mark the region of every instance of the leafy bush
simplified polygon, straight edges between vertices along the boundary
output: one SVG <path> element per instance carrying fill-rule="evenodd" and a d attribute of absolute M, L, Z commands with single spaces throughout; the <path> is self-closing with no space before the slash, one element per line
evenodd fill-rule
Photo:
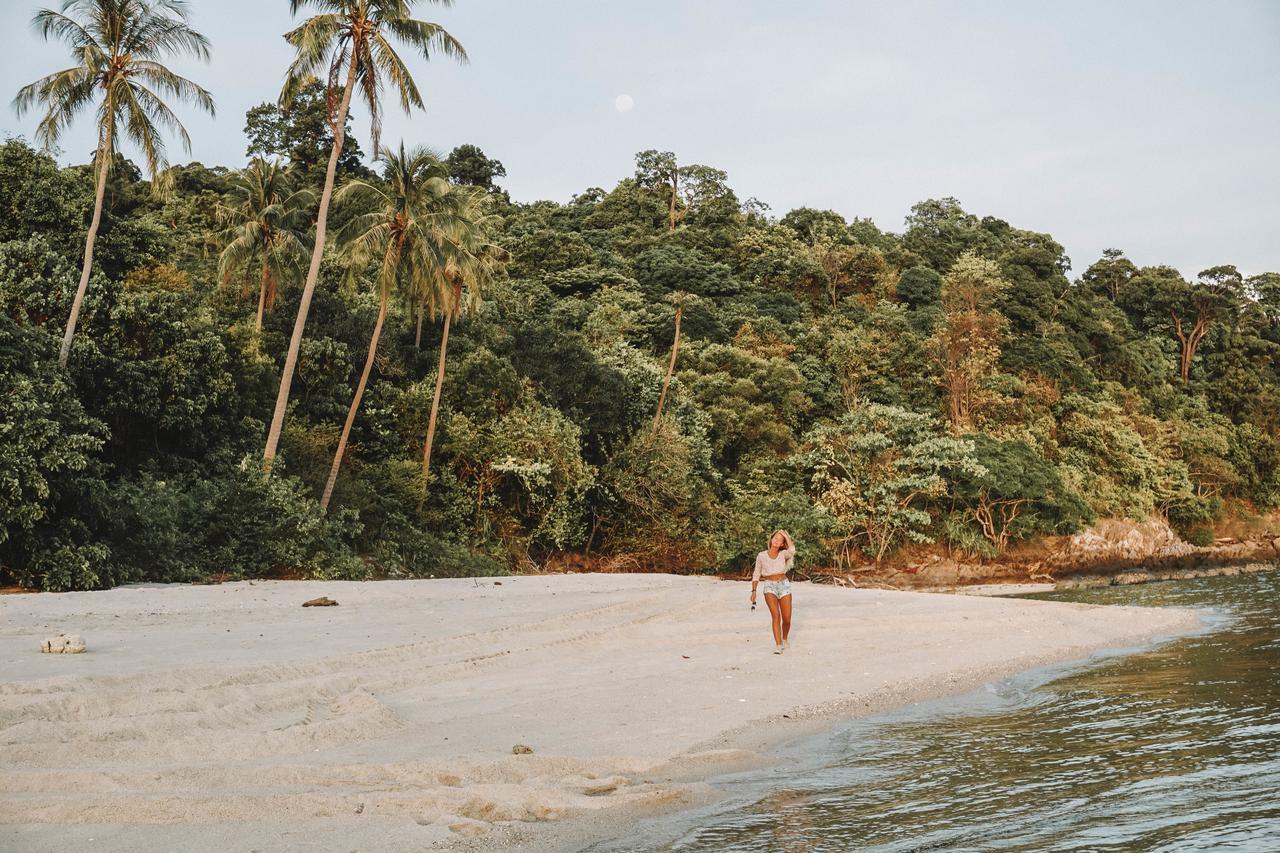
<path fill-rule="evenodd" d="M 351 511 L 325 516 L 303 483 L 278 470 L 266 479 L 255 459 L 247 458 L 239 465 L 209 480 L 194 474 L 164 476 L 144 474 L 122 481 L 113 493 L 113 510 L 106 519 L 115 545 L 112 558 L 123 576 L 136 581 L 185 582 L 214 578 L 236 579 L 286 574 L 328 578 L 368 576 L 368 569 L 352 556 L 348 542 L 359 532 L 359 522 Z"/>
<path fill-rule="evenodd" d="M 1215 537 L 1212 528 L 1204 526 L 1192 528 L 1181 534 L 1183 539 L 1190 544 L 1199 547 L 1205 547 L 1213 545 Z"/>
<path fill-rule="evenodd" d="M 955 556 L 966 557 L 992 558 L 999 556 L 1000 552 L 996 544 L 975 525 L 971 512 L 967 511 L 951 511 L 944 514 L 940 521 L 941 538 Z"/>
<path fill-rule="evenodd" d="M 1022 540 L 1039 533 L 1057 535 L 1073 533 L 1095 518 L 1085 502 L 1064 484 L 1058 470 L 1025 442 L 1017 440 L 1001 441 L 982 434 L 967 436 L 973 444 L 974 458 L 983 472 L 959 471 L 952 495 L 965 506 L 969 523 L 987 542 L 995 553 L 1003 552 L 1011 541 Z M 986 554 L 986 549 L 975 548 L 957 526 L 959 522 L 949 514 L 948 540 L 974 553 Z"/>
<path fill-rule="evenodd" d="M 767 537 L 778 529 L 786 529 L 797 543 L 796 565 L 800 571 L 832 564 L 831 538 L 836 531 L 832 516 L 814 503 L 804 489 L 802 475 L 795 466 L 798 457 L 780 461 L 763 459 L 747 465 L 740 476 L 726 484 L 730 496 L 724 521 L 716 530 L 723 571 L 736 572 L 752 566 L 756 554 L 767 545 Z"/>
<path fill-rule="evenodd" d="M 863 404 L 853 409 L 834 424 L 820 426 L 807 435 L 800 461 L 807 473 L 816 506 L 831 516 L 838 541 L 837 561 L 846 562 L 856 546 L 879 563 L 904 541 L 923 543 L 935 541 L 929 531 L 933 522 L 925 501 L 942 499 L 957 476 L 981 477 L 986 472 L 973 458 L 973 443 L 942 435 L 936 420 L 927 416 L 880 404 Z"/>
<path fill-rule="evenodd" d="M 0 570 L 23 586 L 53 590 L 107 586 L 114 580 L 107 564 L 110 550 L 106 544 L 92 541 L 92 532 L 79 517 L 96 491 L 102 489 L 104 469 L 99 454 L 108 433 L 105 426 L 85 413 L 65 370 L 56 365 L 56 341 L 42 330 L 19 325 L 6 314 L 0 312 Z"/>
<path fill-rule="evenodd" d="M 434 534 L 406 525 L 400 529 L 395 537 L 379 540 L 372 553 L 388 574 L 405 574 L 412 577 L 424 578 L 501 576 L 509 573 L 505 565 L 489 555 L 475 552 L 462 545 L 444 540 Z"/>

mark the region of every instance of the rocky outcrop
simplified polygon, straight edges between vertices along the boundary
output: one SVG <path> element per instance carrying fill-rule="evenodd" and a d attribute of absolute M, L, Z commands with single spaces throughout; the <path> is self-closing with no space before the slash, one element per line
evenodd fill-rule
<path fill-rule="evenodd" d="M 1156 581 L 1179 580 L 1203 577 L 1233 576 L 1275 570 L 1279 567 L 1276 561 L 1220 565 L 1208 565 L 1197 568 L 1130 571 L 1107 575 L 1086 574 L 1074 575 L 1059 581 L 1056 585 L 1058 589 L 1071 589 L 1138 584 Z"/>
<path fill-rule="evenodd" d="M 1153 518 L 1142 522 L 1106 519 L 1065 539 L 1044 562 L 1047 569 L 1066 568 L 1075 571 L 1094 566 L 1124 565 L 1171 557 L 1184 557 L 1196 552 L 1197 548 L 1185 542 L 1173 531 L 1165 520 Z"/>
<path fill-rule="evenodd" d="M 1241 538 L 1223 537 L 1208 546 L 1197 547 L 1182 540 L 1162 517 L 1139 522 L 1109 518 L 1071 536 L 1042 538 L 1023 543 L 997 560 L 972 561 L 919 551 L 907 551 L 905 560 L 886 561 L 881 567 L 867 564 L 842 573 L 820 574 L 813 579 L 845 585 L 914 589 L 945 589 L 979 584 L 1045 582 L 1065 587 L 1110 585 L 1252 572 L 1276 568 L 1280 558 L 1280 537 L 1275 536 L 1276 519 L 1264 519 L 1252 529 L 1238 531 Z"/>

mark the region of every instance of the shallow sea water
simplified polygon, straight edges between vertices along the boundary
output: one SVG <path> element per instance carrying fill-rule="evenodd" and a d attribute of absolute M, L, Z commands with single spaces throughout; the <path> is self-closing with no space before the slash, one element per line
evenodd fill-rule
<path fill-rule="evenodd" d="M 1209 611 L 1206 630 L 1140 651 L 1102 655 L 1086 663 L 1028 673 L 965 695 L 836 726 L 831 733 L 788 745 L 776 767 L 715 780 L 727 797 L 715 806 L 646 822 L 634 836 L 596 847 L 599 851 L 1088 850 L 1280 850 L 1280 574 L 1266 573 L 1046 594 L 1032 597 L 1105 604 L 1194 607 Z"/>

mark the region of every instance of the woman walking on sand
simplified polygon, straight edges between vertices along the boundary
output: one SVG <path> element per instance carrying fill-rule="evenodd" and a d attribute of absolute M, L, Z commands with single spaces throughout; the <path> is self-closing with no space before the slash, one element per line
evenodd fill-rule
<path fill-rule="evenodd" d="M 770 536 L 768 548 L 757 555 L 752 579 L 751 602 L 754 608 L 757 595 L 757 587 L 763 580 L 765 600 L 771 614 L 773 635 L 776 643 L 775 654 L 782 654 L 789 646 L 788 637 L 792 612 L 792 599 L 790 583 L 787 576 L 796 552 L 792 538 L 786 530 L 779 529 Z"/>

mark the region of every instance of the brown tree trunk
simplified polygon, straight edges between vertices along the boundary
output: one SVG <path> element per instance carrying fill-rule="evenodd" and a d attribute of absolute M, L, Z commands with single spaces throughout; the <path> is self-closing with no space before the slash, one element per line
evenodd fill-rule
<path fill-rule="evenodd" d="M 378 316 L 371 337 L 367 357 L 340 437 L 327 481 L 320 502 L 321 511 L 326 511 L 331 499 L 352 427 L 370 376 L 388 307 L 389 295 L 384 291 L 381 298 Z"/>
<path fill-rule="evenodd" d="M 264 249 L 264 255 L 262 265 L 260 288 L 256 320 L 255 333 L 260 336 L 262 331 L 263 322 L 269 282 L 269 267 L 267 257 Z"/>
<path fill-rule="evenodd" d="M 1207 332 L 1209 325 L 1209 321 L 1198 318 L 1188 343 L 1186 361 L 1183 378 L 1183 384 L 1189 383 L 1189 372 L 1200 342 Z"/>
<path fill-rule="evenodd" d="M 460 288 L 455 285 L 454 292 L 454 306 L 445 312 L 441 344 L 439 353 L 437 377 L 424 446 L 421 491 L 419 502 L 419 511 L 425 503 L 428 485 L 430 456 L 432 449 L 445 370 L 447 344 L 453 311 L 457 309 L 460 299 Z"/>
<path fill-rule="evenodd" d="M 668 369 L 665 375 L 659 401 L 652 425 L 651 438 L 656 437 L 670 381 L 674 372 L 680 340 L 680 327 L 684 305 L 677 306 L 675 322 L 675 334 Z"/>
<path fill-rule="evenodd" d="M 269 473 L 273 464 L 282 430 L 284 417 L 310 303 L 318 277 L 325 243 L 328 210 L 333 192 L 337 165 L 344 141 L 344 126 L 356 79 L 358 54 L 353 52 L 350 67 L 339 108 L 333 124 L 334 140 L 328 164 L 316 223 L 315 242 L 309 268 L 282 373 L 281 380 L 264 451 L 263 464 L 264 472 Z"/>
<path fill-rule="evenodd" d="M 1179 317 L 1171 310 L 1170 313 L 1174 323 L 1175 335 L 1179 341 L 1180 347 L 1179 372 L 1182 384 L 1187 384 L 1189 372 L 1189 361 L 1187 356 L 1188 344 L 1187 339 L 1183 331 L 1181 322 Z"/>
<path fill-rule="evenodd" d="M 425 300 L 419 299 L 417 306 L 417 312 L 415 338 L 415 349 L 421 349 L 421 340 L 423 324 L 423 319 L 425 311 Z"/>
<path fill-rule="evenodd" d="M 673 170 L 672 177 L 672 193 L 670 205 L 669 220 L 669 230 L 675 231 L 676 225 L 676 204 L 678 189 L 678 170 Z"/>
<path fill-rule="evenodd" d="M 114 137 L 114 116 L 108 113 L 107 122 L 98 151 L 99 165 L 94 209 L 90 225 L 87 233 L 81 275 L 71 308 L 59 354 L 59 365 L 65 367 L 68 361 L 72 342 L 91 272 L 97 232 L 99 228 L 104 200 L 106 181 L 112 154 L 112 141 Z"/>
<path fill-rule="evenodd" d="M 1201 314 L 1196 317 L 1196 321 L 1189 335 L 1184 330 L 1180 319 L 1171 309 L 1170 314 L 1174 324 L 1175 335 L 1179 341 L 1180 349 L 1179 372 L 1182 385 L 1189 384 L 1189 372 L 1199 345 L 1212 323 L 1212 319 Z"/>

